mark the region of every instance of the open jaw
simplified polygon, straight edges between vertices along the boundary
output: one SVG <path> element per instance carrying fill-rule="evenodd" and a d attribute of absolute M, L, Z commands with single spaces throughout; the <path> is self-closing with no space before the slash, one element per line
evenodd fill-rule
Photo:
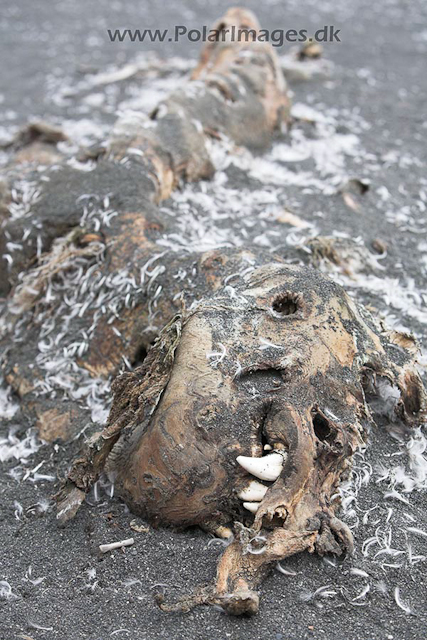
<path fill-rule="evenodd" d="M 228 612 L 235 615 L 253 615 L 258 611 L 259 599 L 256 589 L 266 575 L 271 565 L 279 560 L 305 550 L 323 555 L 329 553 L 340 556 L 353 551 L 353 537 L 347 526 L 336 517 L 330 498 L 337 488 L 342 476 L 348 469 L 349 456 L 345 446 L 337 447 L 333 455 L 334 465 L 329 458 L 334 445 L 320 445 L 319 437 L 329 436 L 332 430 L 325 418 L 322 433 L 316 433 L 319 413 L 316 408 L 308 412 L 307 420 L 297 415 L 292 407 L 286 404 L 273 415 L 273 423 L 287 425 L 285 442 L 263 443 L 263 455 L 258 457 L 238 456 L 237 462 L 245 472 L 245 485 L 237 494 L 246 510 L 253 515 L 253 521 L 247 528 L 234 525 L 236 538 L 225 551 L 218 565 L 216 588 L 211 601 L 219 604 Z"/>

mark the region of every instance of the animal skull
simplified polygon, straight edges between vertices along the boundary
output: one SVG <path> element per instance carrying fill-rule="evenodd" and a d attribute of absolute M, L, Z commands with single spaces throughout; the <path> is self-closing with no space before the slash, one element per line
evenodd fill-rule
<path fill-rule="evenodd" d="M 181 527 L 196 525 L 223 532 L 234 522 L 236 538 L 220 559 L 215 591 L 198 596 L 199 601 L 218 602 L 231 613 L 256 613 L 259 598 L 253 590 L 262 579 L 271 563 L 302 550 L 340 555 L 352 550 L 352 536 L 347 526 L 336 517 L 338 484 L 348 472 L 353 454 L 363 441 L 373 420 L 369 401 L 379 415 L 386 413 L 397 428 L 409 427 L 418 420 L 425 404 L 422 385 L 413 365 L 413 354 L 405 347 L 396 345 L 396 334 L 387 334 L 332 281 L 310 268 L 276 263 L 258 267 L 233 282 L 233 300 L 226 286 L 193 305 L 165 328 L 141 367 L 115 381 L 115 398 L 103 442 L 117 441 L 106 459 L 106 470 L 114 477 L 116 489 L 133 511 L 157 524 Z M 78 487 L 79 470 L 70 476 Z M 255 551 L 248 543 L 255 541 Z"/>

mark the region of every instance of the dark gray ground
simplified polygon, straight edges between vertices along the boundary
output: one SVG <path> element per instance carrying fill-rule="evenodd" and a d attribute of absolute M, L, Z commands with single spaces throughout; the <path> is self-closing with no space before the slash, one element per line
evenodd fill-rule
<path fill-rule="evenodd" d="M 355 530 L 356 556 L 334 566 L 316 557 L 293 557 L 282 565 L 298 574 L 289 577 L 276 572 L 263 584 L 261 612 L 255 619 L 233 619 L 212 608 L 200 608 L 187 615 L 161 613 L 152 599 L 156 588 L 164 589 L 170 601 L 212 579 L 221 545 L 196 529 L 178 534 L 163 530 L 136 533 L 128 526 L 133 518 L 119 501 L 105 499 L 85 505 L 71 524 L 62 532 L 56 526 L 52 503 L 41 514 L 40 499 L 49 500 L 54 490 L 52 482 L 16 481 L 7 473 L 20 463 L 15 459 L 4 462 L 0 482 L 2 544 L 0 550 L 0 581 L 8 582 L 14 595 L 0 598 L 0 640 L 28 639 L 101 640 L 112 637 L 146 639 L 283 640 L 305 638 L 348 640 L 421 640 L 427 636 L 426 594 L 426 561 L 413 562 L 413 556 L 425 556 L 425 536 L 408 533 L 408 526 L 427 531 L 427 503 L 424 491 L 404 495 L 406 502 L 384 499 L 385 485 L 372 480 L 360 489 L 356 510 L 362 522 Z M 378 308 L 392 323 L 412 329 L 426 345 L 425 300 L 427 259 L 426 92 L 427 17 L 423 1 L 294 2 L 245 3 L 256 10 L 263 26 L 314 29 L 330 23 L 341 29 L 342 43 L 326 46 L 326 56 L 337 65 L 330 79 L 293 84 L 294 99 L 329 115 L 336 109 L 336 131 L 357 132 L 364 152 L 349 161 L 348 169 L 359 178 L 371 178 L 371 186 L 358 213 L 344 205 L 342 198 L 288 185 L 278 199 L 325 235 L 337 231 L 363 239 L 368 248 L 376 237 L 388 242 L 389 249 L 380 278 L 388 285 L 378 292 L 360 282 L 356 296 Z M 93 0 L 55 3 L 28 0 L 1 7 L 1 57 L 0 120 L 4 136 L 34 115 L 58 122 L 87 119 L 102 127 L 114 121 L 114 109 L 121 100 L 135 95 L 133 83 L 106 91 L 110 101 L 94 107 L 94 102 L 78 98 L 55 99 L 65 87 L 79 83 L 87 71 L 102 71 L 108 64 L 123 64 L 154 45 L 111 44 L 106 37 L 106 28 L 210 24 L 228 5 L 178 2 L 166 9 L 142 1 L 98 3 Z M 62 473 L 81 444 L 77 441 L 70 446 L 44 446 L 23 465 L 30 470 L 44 460 L 40 474 Z M 403 451 L 384 431 L 373 432 L 371 446 L 356 470 L 361 477 L 370 464 L 390 466 L 390 456 Z M 362 555 L 362 544 L 380 527 L 380 535 L 393 531 L 391 547 L 403 553 L 373 558 L 379 546 Z M 253 176 L 249 179 L 241 168 L 228 168 L 228 187 L 257 189 L 266 188 Z M 156 46 L 161 56 L 195 56 L 199 47 L 183 43 Z M 97 545 L 134 535 L 134 547 L 101 556 Z M 396 603 L 395 587 L 411 613 L 405 613 Z M 349 572 L 354 567 L 367 571 L 368 577 Z M 325 596 L 311 594 L 330 584 Z M 367 584 L 371 588 L 365 596 L 354 601 Z M 9 424 L 0 429 L 0 438 L 8 433 Z M 308 168 L 293 162 L 294 171 Z M 374 506 L 378 516 L 365 515 Z M 390 196 L 381 197 L 385 186 Z"/>

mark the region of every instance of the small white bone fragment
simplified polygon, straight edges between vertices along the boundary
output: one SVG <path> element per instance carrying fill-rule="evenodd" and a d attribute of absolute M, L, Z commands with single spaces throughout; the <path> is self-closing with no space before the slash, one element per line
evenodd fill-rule
<path fill-rule="evenodd" d="M 275 481 L 279 476 L 283 467 L 284 455 L 277 453 L 272 453 L 260 458 L 256 458 L 243 456 L 238 456 L 236 460 L 244 469 L 259 479 L 270 481 Z"/>
<path fill-rule="evenodd" d="M 251 512 L 255 514 L 257 511 L 259 507 L 260 503 L 258 502 L 243 502 L 243 507 Z"/>
<path fill-rule="evenodd" d="M 255 480 L 251 480 L 251 481 L 247 487 L 238 493 L 239 498 L 245 501 L 261 501 L 264 497 L 268 489 L 269 488 Z"/>
<path fill-rule="evenodd" d="M 99 545 L 99 548 L 102 553 L 105 553 L 109 551 L 123 547 L 130 546 L 134 544 L 134 538 L 130 538 L 125 540 L 108 544 L 105 544 Z"/>

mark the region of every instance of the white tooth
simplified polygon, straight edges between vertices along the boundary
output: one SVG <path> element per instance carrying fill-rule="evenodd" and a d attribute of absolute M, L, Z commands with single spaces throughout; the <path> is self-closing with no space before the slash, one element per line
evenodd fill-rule
<path fill-rule="evenodd" d="M 259 507 L 260 503 L 258 502 L 243 502 L 243 507 L 253 513 L 256 513 Z"/>
<path fill-rule="evenodd" d="M 276 480 L 280 475 L 282 468 L 284 459 L 283 455 L 276 453 L 272 453 L 260 458 L 256 458 L 243 456 L 238 456 L 236 460 L 244 469 L 256 477 L 263 480 L 272 481 Z"/>
<path fill-rule="evenodd" d="M 263 449 L 267 451 L 268 449 L 269 451 L 273 449 L 273 447 L 269 444 L 265 444 L 263 448 L 265 448 Z"/>
<path fill-rule="evenodd" d="M 238 497 L 243 500 L 248 501 L 261 501 L 264 497 L 268 489 L 269 488 L 254 480 L 252 480 L 248 486 L 244 489 L 238 493 Z"/>

